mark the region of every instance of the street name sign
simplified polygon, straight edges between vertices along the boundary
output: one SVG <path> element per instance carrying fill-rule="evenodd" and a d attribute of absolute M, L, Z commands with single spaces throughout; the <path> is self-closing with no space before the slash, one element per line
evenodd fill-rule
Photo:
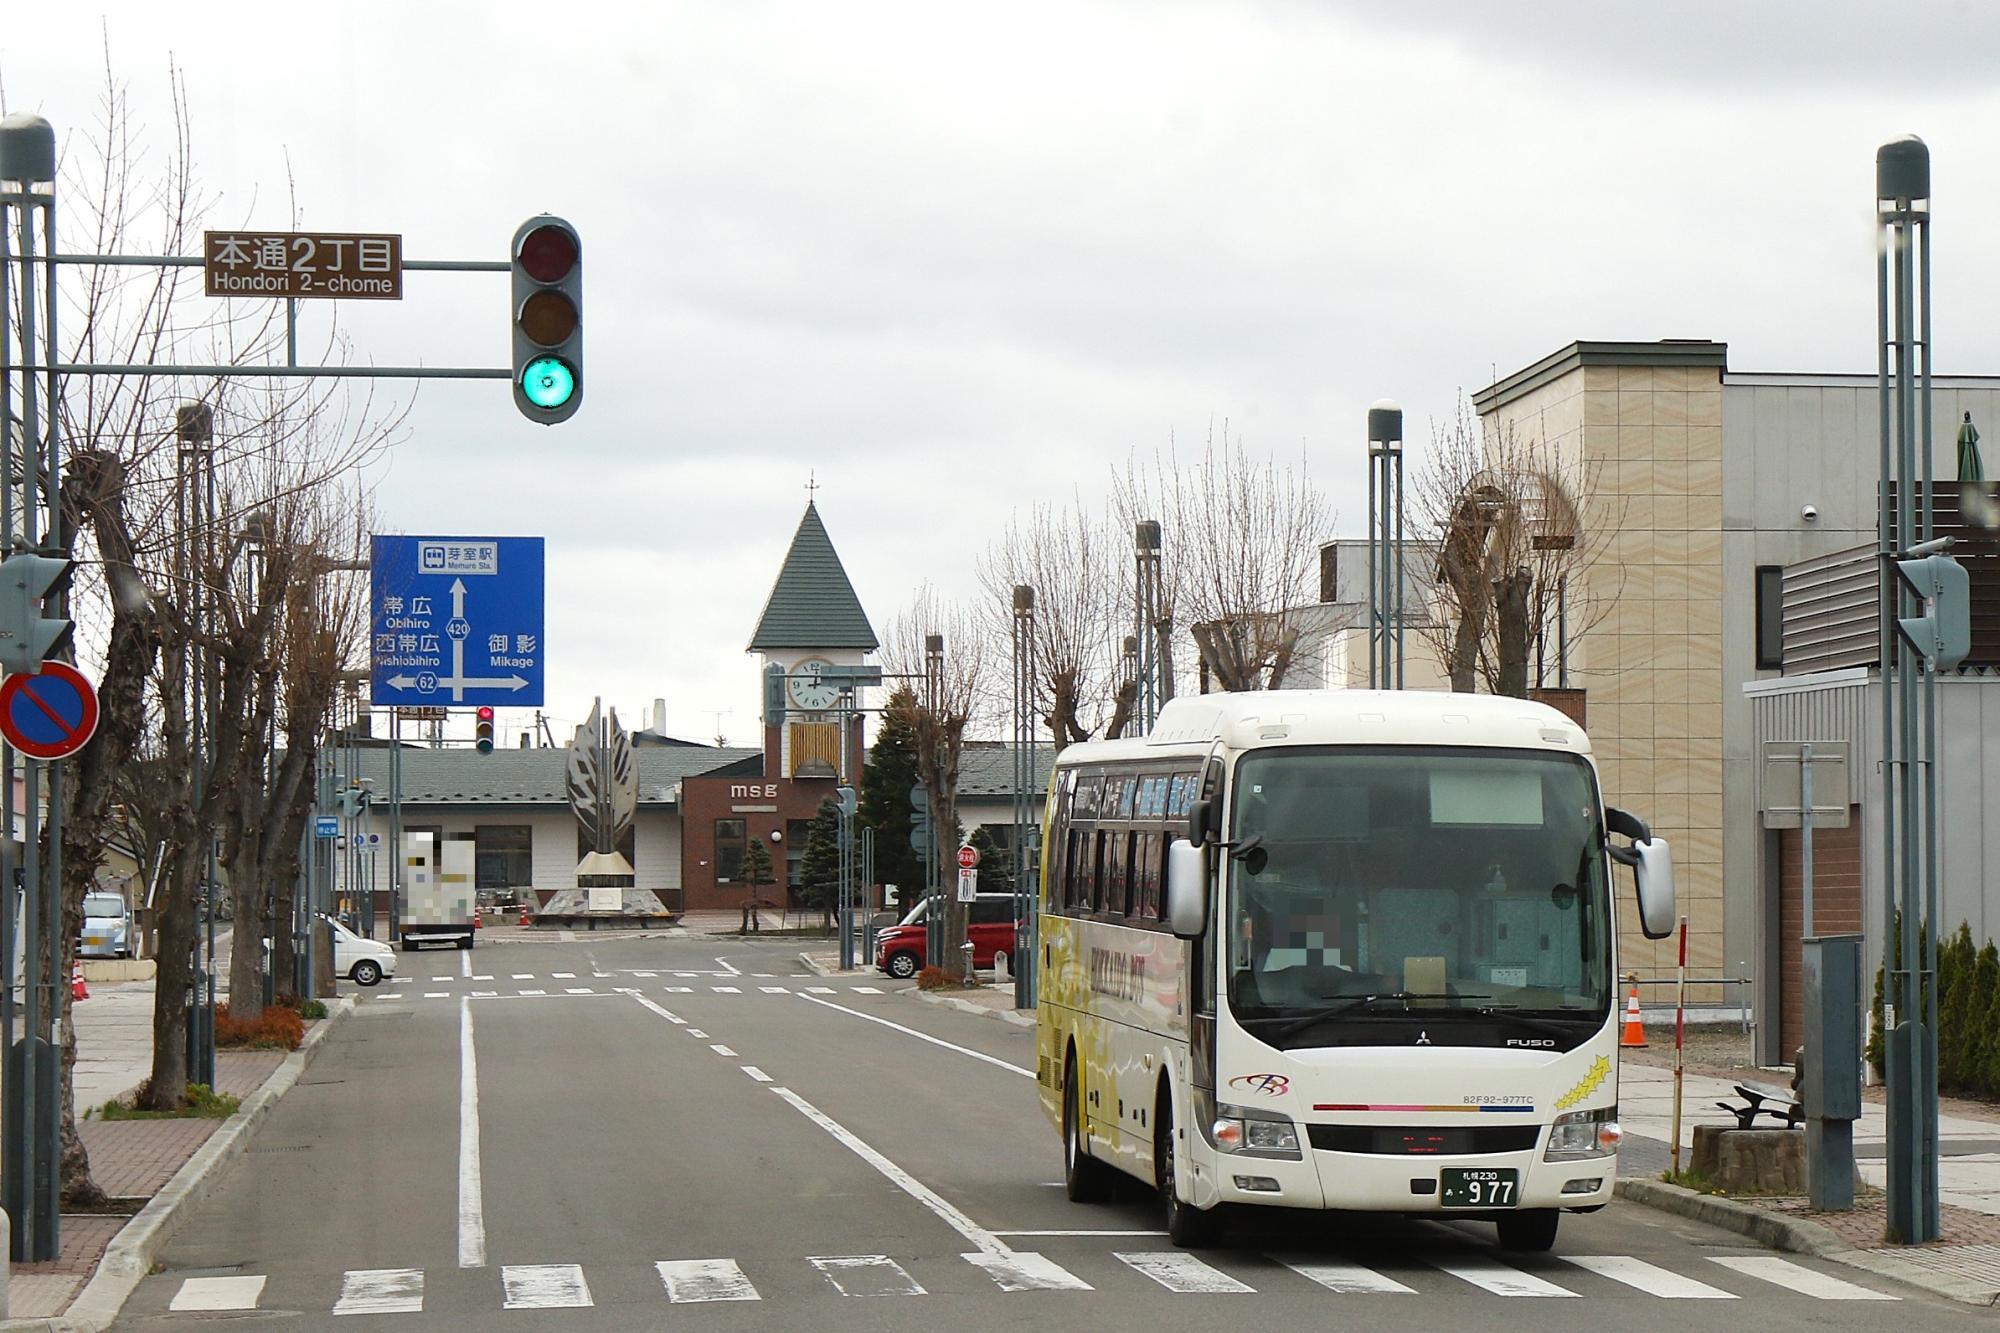
<path fill-rule="evenodd" d="M 336 838 L 339 833 L 339 820 L 337 816 L 315 816 L 315 836 L 322 839 L 329 839 Z"/>
<path fill-rule="evenodd" d="M 274 298 L 400 300 L 402 296 L 402 237 L 395 234 L 214 231 L 204 233 L 204 289 L 206 296 Z"/>
<path fill-rule="evenodd" d="M 977 870 L 967 869 L 960 869 L 957 878 L 957 900 L 962 903 L 971 903 L 977 900 Z"/>
<path fill-rule="evenodd" d="M 16 751 L 33 758 L 47 760 L 62 759 L 80 750 L 93 736 L 100 715 L 93 683 L 69 663 L 53 660 L 44 662 L 39 673 L 11 673 L 0 684 L 0 734 Z"/>
<path fill-rule="evenodd" d="M 540 706 L 544 701 L 544 541 L 538 537 L 376 536 L 371 538 L 371 704 L 376 707 L 443 706 Z"/>

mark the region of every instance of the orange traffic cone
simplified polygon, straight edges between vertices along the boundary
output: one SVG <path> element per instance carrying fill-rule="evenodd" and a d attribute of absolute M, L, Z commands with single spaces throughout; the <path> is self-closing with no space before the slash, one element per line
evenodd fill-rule
<path fill-rule="evenodd" d="M 525 927 L 531 925 L 529 909 L 524 904 L 520 910 L 519 925 Z"/>
<path fill-rule="evenodd" d="M 72 981 L 72 1000 L 84 1000 L 90 998 L 80 962 L 73 964 Z"/>
<path fill-rule="evenodd" d="M 475 909 L 472 926 L 476 930 L 483 926 L 483 913 L 481 909 Z"/>
<path fill-rule="evenodd" d="M 1645 1048 L 1648 1044 L 1645 1037 L 1640 1012 L 1637 988 L 1635 983 L 1630 990 L 1627 1003 L 1620 1042 L 1620 1048 Z"/>

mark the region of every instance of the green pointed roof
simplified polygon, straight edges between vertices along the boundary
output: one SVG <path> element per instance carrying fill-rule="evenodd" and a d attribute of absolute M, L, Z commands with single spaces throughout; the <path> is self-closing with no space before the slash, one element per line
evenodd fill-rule
<path fill-rule="evenodd" d="M 748 651 L 763 652 L 779 649 L 876 649 L 880 645 L 814 505 L 809 502 L 749 644 Z"/>

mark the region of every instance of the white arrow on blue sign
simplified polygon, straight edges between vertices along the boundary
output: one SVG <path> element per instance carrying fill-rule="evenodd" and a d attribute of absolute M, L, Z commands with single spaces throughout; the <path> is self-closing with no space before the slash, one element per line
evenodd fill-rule
<path fill-rule="evenodd" d="M 538 537 L 415 537 L 378 535 L 371 538 L 371 703 L 375 706 L 540 706 L 543 702 L 544 541 Z"/>

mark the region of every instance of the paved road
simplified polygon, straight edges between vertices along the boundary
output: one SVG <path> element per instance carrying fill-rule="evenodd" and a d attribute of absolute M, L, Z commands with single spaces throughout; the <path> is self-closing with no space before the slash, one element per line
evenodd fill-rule
<path fill-rule="evenodd" d="M 1904 1323 L 1950 1329 L 1984 1317 L 1925 1294 L 1804 1258 L 1754 1251 L 1737 1237 L 1626 1205 L 1567 1221 L 1554 1255 L 1501 1257 L 1488 1226 L 1273 1215 L 1214 1251 L 1179 1252 L 1162 1236 L 1150 1193 L 1084 1209 L 1062 1199 L 1057 1142 L 1034 1101 L 1029 1031 L 911 1000 L 884 979 L 809 977 L 791 947 L 684 937 L 570 943 L 512 943 L 402 957 L 407 979 L 371 992 L 135 1292 L 118 1327 L 166 1331 L 220 1318 L 242 1328 L 649 1329 L 663 1327 L 896 1330 L 1047 1324 L 1115 1328 L 1352 1326 L 1433 1330 L 1531 1318 L 1538 1330 L 1631 1328 L 1799 1330 Z"/>

